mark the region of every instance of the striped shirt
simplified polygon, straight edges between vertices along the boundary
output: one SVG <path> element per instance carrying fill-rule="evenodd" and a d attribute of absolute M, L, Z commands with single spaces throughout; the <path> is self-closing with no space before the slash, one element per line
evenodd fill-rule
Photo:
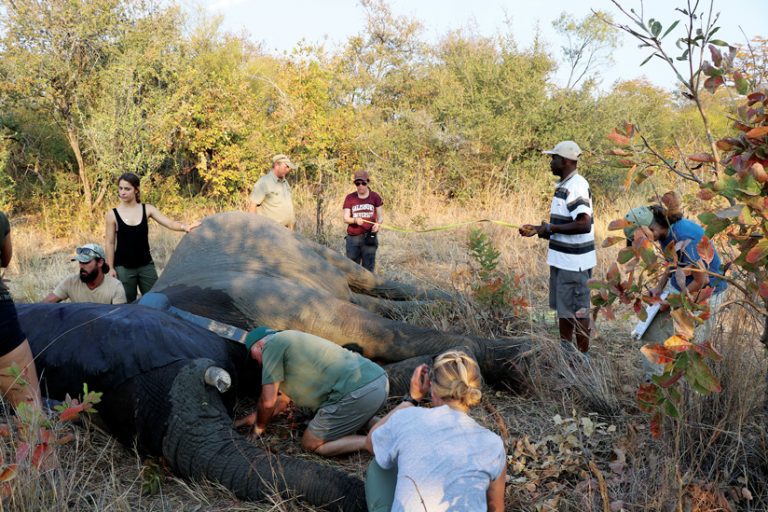
<path fill-rule="evenodd" d="M 590 232 L 585 234 L 569 235 L 557 233 L 550 236 L 547 264 L 564 270 L 579 271 L 590 269 L 596 266 L 595 240 L 594 233 L 594 222 L 591 222 Z M 592 218 L 593 213 L 591 192 L 587 180 L 576 172 L 557 184 L 551 205 L 550 216 L 550 223 L 555 225 L 573 222 L 579 214 L 585 213 Z"/>

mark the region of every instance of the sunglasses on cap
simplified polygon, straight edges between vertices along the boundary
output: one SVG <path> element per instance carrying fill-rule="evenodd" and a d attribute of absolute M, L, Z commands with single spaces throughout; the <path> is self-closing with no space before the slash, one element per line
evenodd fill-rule
<path fill-rule="evenodd" d="M 102 256 L 98 253 L 92 249 L 84 247 L 81 247 L 76 249 L 76 255 L 79 256 L 85 256 L 93 258 L 102 258 Z"/>
<path fill-rule="evenodd" d="M 364 185 L 362 186 L 367 186 L 368 182 L 363 180 L 355 180 L 354 183 L 357 186 Z"/>

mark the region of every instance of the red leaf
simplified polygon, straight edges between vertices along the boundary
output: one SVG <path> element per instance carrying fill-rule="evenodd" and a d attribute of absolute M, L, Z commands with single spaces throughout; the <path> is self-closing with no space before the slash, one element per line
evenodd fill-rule
<path fill-rule="evenodd" d="M 611 321 L 616 320 L 615 314 L 614 314 L 612 309 L 611 306 L 606 306 L 601 309 L 601 311 L 606 319 Z"/>
<path fill-rule="evenodd" d="M 36 447 L 33 453 L 32 458 L 32 463 L 36 468 L 40 469 L 52 452 L 51 446 L 47 443 L 39 443 Z"/>
<path fill-rule="evenodd" d="M 745 135 L 749 138 L 756 139 L 765 136 L 768 132 L 768 126 L 759 126 L 748 131 Z"/>
<path fill-rule="evenodd" d="M 759 284 L 759 295 L 764 298 L 768 298 L 768 281 L 764 281 Z"/>
<path fill-rule="evenodd" d="M 705 343 L 695 345 L 695 349 L 701 356 L 709 358 L 715 361 L 719 361 L 722 360 L 722 355 L 715 349 L 710 341 L 703 342 Z"/>
<path fill-rule="evenodd" d="M 693 315 L 685 309 L 676 309 L 670 313 L 673 320 L 676 335 L 688 340 L 693 339 L 694 335 L 694 322 Z"/>
<path fill-rule="evenodd" d="M 615 129 L 607 135 L 607 138 L 619 145 L 628 145 L 630 141 L 629 137 L 619 134 Z"/>
<path fill-rule="evenodd" d="M 618 243 L 626 240 L 627 239 L 621 236 L 610 236 L 612 237 L 607 237 L 602 243 L 601 247 L 606 248 L 614 245 Z"/>
<path fill-rule="evenodd" d="M 660 387 L 665 388 L 669 388 L 676 384 L 684 375 L 684 371 L 679 372 L 671 375 L 665 374 L 659 377 L 658 382 Z"/>
<path fill-rule="evenodd" d="M 650 431 L 653 438 L 658 439 L 661 437 L 662 429 L 661 431 L 662 421 L 662 417 L 660 412 L 656 412 L 653 417 L 650 424 Z"/>
<path fill-rule="evenodd" d="M 655 345 L 647 344 L 641 348 L 641 351 L 648 361 L 654 364 L 664 365 L 672 361 L 674 356 L 673 352 L 662 345 L 654 344 Z"/>
<path fill-rule="evenodd" d="M 26 459 L 29 454 L 30 448 L 29 443 L 23 442 L 19 442 L 16 447 L 16 463 L 19 463 Z"/>
<path fill-rule="evenodd" d="M 626 150 L 617 148 L 616 148 L 609 150 L 609 154 L 615 156 L 630 156 L 632 153 Z"/>
<path fill-rule="evenodd" d="M 694 345 L 688 341 L 683 338 L 676 335 L 673 335 L 664 342 L 664 347 L 668 349 L 673 352 L 684 352 L 694 347 Z"/>
<path fill-rule="evenodd" d="M 751 264 L 756 263 L 764 258 L 768 255 L 768 240 L 761 240 L 747 253 L 746 257 L 746 261 Z"/>
<path fill-rule="evenodd" d="M 724 84 L 724 78 L 721 76 L 713 76 L 706 79 L 704 83 L 704 87 L 711 93 L 714 93 L 717 89 L 719 87 Z"/>
<path fill-rule="evenodd" d="M 710 200 L 716 196 L 716 194 L 712 191 L 708 189 L 702 189 L 698 192 L 697 196 L 701 199 L 705 201 L 706 201 Z"/>
<path fill-rule="evenodd" d="M 3 469 L 0 473 L 0 482 L 7 482 L 11 480 L 16 476 L 17 468 L 17 464 L 11 464 Z"/>
<path fill-rule="evenodd" d="M 713 63 L 716 67 L 720 67 L 722 60 L 722 54 L 718 48 L 711 44 L 708 45 Z"/>
<path fill-rule="evenodd" d="M 698 253 L 701 258 L 708 266 L 712 261 L 714 257 L 714 248 L 712 244 L 707 236 L 703 236 L 699 243 L 697 245 L 697 249 Z"/>
<path fill-rule="evenodd" d="M 610 222 L 608 226 L 608 230 L 613 231 L 623 229 L 635 225 L 627 219 L 618 219 Z"/>
<path fill-rule="evenodd" d="M 695 162 L 704 163 L 711 163 L 715 162 L 715 158 L 711 154 L 702 152 L 700 153 L 696 153 L 688 156 L 688 159 Z"/>
<path fill-rule="evenodd" d="M 634 134 L 635 130 L 635 126 L 634 125 L 630 123 L 625 121 L 624 124 L 624 130 L 627 136 L 631 138 Z"/>
<path fill-rule="evenodd" d="M 64 422 L 73 420 L 77 418 L 80 412 L 82 412 L 85 408 L 85 404 L 77 404 L 73 400 L 73 405 L 69 407 L 60 413 L 60 420 Z"/>

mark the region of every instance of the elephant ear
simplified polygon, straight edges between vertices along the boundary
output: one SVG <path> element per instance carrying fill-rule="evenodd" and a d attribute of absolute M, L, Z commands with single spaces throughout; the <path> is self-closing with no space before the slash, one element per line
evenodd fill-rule
<path fill-rule="evenodd" d="M 17 305 L 19 320 L 29 340 L 47 396 L 62 400 L 67 393 L 75 397 L 81 392 L 84 381 L 92 389 L 104 392 L 115 389 L 129 379 L 176 362 L 204 357 L 211 359 L 228 371 L 235 372 L 233 347 L 211 332 L 157 310 L 137 305 L 106 305 L 86 303 Z"/>

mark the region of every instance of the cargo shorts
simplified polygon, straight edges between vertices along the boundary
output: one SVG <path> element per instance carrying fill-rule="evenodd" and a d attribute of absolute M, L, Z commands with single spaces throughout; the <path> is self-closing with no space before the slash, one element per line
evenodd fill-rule
<path fill-rule="evenodd" d="M 549 296 L 550 308 L 556 310 L 558 318 L 575 318 L 584 319 L 589 318 L 590 306 L 590 291 L 586 282 L 591 278 L 592 270 L 570 271 L 550 266 L 550 291 Z"/>
<path fill-rule="evenodd" d="M 315 436 L 325 441 L 331 441 L 354 433 L 364 426 L 378 411 L 384 404 L 387 398 L 389 390 L 389 383 L 387 375 L 383 374 L 371 382 L 341 397 L 339 401 L 322 407 L 318 410 L 308 426 L 308 430 Z"/>

